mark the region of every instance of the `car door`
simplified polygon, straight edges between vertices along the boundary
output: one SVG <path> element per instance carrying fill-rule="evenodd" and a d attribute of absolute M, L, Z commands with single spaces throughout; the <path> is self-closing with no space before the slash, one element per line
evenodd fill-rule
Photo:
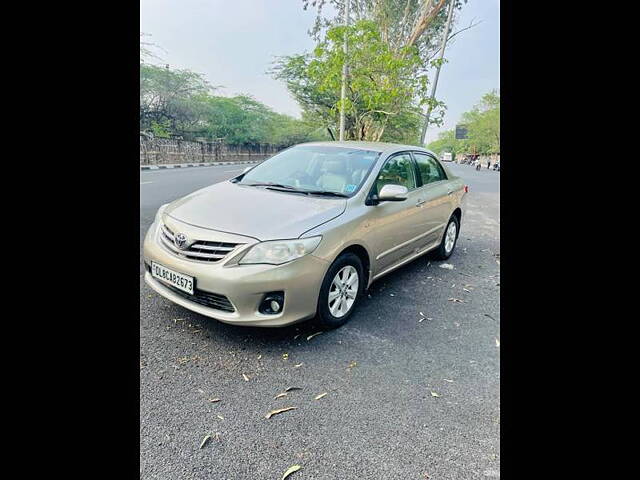
<path fill-rule="evenodd" d="M 432 156 L 424 152 L 412 152 L 417 168 L 418 186 L 417 190 L 423 202 L 419 210 L 420 222 L 424 229 L 424 235 L 420 242 L 420 247 L 425 247 L 439 243 L 450 216 L 454 208 L 450 183 L 444 170 L 437 160 Z"/>
<path fill-rule="evenodd" d="M 365 239 L 372 249 L 374 256 L 372 264 L 374 272 L 379 273 L 413 254 L 416 240 L 423 228 L 421 224 L 420 207 L 422 200 L 421 194 L 417 190 L 417 180 L 415 164 L 409 152 L 403 152 L 390 157 L 381 168 L 372 189 L 371 194 L 377 194 L 384 185 L 389 184 L 404 185 L 409 191 L 407 199 L 403 201 L 383 201 L 375 205 L 369 206 L 372 210 L 367 217 L 368 233 Z"/>

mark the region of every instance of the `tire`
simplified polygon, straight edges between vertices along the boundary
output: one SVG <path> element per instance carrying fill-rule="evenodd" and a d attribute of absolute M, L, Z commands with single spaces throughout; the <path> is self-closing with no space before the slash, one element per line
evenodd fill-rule
<path fill-rule="evenodd" d="M 435 251 L 434 257 L 438 260 L 445 260 L 449 258 L 453 252 L 457 243 L 457 240 L 459 236 L 460 226 L 459 222 L 456 216 L 452 215 L 448 223 L 440 245 Z M 455 228 L 455 232 L 453 240 L 453 244 L 451 246 L 447 241 L 448 234 L 450 233 L 450 228 Z M 450 245 L 450 249 L 447 251 L 447 245 Z M 453 223 L 454 227 L 451 226 Z"/>
<path fill-rule="evenodd" d="M 333 263 L 328 270 L 323 281 L 318 299 L 317 315 L 316 322 L 319 327 L 326 329 L 333 329 L 342 326 L 348 321 L 355 310 L 365 287 L 364 282 L 364 271 L 362 262 L 358 256 L 352 253 L 348 252 L 340 255 Z M 336 285 L 340 283 L 340 277 L 344 280 L 350 279 L 356 273 L 358 283 L 357 288 L 347 287 L 341 292 Z M 329 294 L 335 295 L 335 292 L 340 292 L 338 297 L 332 301 L 330 308 Z M 349 304 L 350 297 L 349 294 L 355 295 L 352 302 Z M 335 302 L 344 302 L 341 309 L 338 309 L 339 305 Z M 337 284 L 333 285 L 335 279 Z"/>

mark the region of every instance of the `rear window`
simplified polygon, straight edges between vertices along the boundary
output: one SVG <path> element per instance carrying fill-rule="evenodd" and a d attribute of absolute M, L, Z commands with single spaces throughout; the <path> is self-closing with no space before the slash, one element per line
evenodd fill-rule
<path fill-rule="evenodd" d="M 423 185 L 447 179 L 445 172 L 439 163 L 431 156 L 423 153 L 413 152 L 414 157 L 416 161 Z"/>

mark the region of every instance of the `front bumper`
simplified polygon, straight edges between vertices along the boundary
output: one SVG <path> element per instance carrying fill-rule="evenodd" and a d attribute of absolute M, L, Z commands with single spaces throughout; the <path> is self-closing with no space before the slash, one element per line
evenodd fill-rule
<path fill-rule="evenodd" d="M 201 291 L 226 296 L 234 308 L 233 313 L 202 305 L 176 293 L 156 278 L 145 268 L 145 282 L 156 292 L 175 303 L 200 314 L 226 323 L 238 325 L 274 327 L 287 325 L 311 318 L 316 314 L 318 296 L 325 273 L 329 267 L 329 263 L 311 254 L 282 265 L 225 265 L 233 255 L 229 256 L 218 263 L 204 263 L 180 258 L 167 251 L 159 242 L 157 229 L 158 225 L 154 223 L 147 234 L 143 246 L 143 254 L 145 266 L 155 262 L 173 270 L 195 277 L 196 288 Z M 267 292 L 284 291 L 284 308 L 280 313 L 272 315 L 263 314 L 258 311 L 259 305 Z"/>

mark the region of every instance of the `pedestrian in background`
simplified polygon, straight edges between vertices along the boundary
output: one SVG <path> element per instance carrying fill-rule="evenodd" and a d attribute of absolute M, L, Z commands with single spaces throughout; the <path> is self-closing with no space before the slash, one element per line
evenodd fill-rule
<path fill-rule="evenodd" d="M 489 159 L 488 162 L 487 169 L 490 169 L 491 165 L 491 161 Z"/>

